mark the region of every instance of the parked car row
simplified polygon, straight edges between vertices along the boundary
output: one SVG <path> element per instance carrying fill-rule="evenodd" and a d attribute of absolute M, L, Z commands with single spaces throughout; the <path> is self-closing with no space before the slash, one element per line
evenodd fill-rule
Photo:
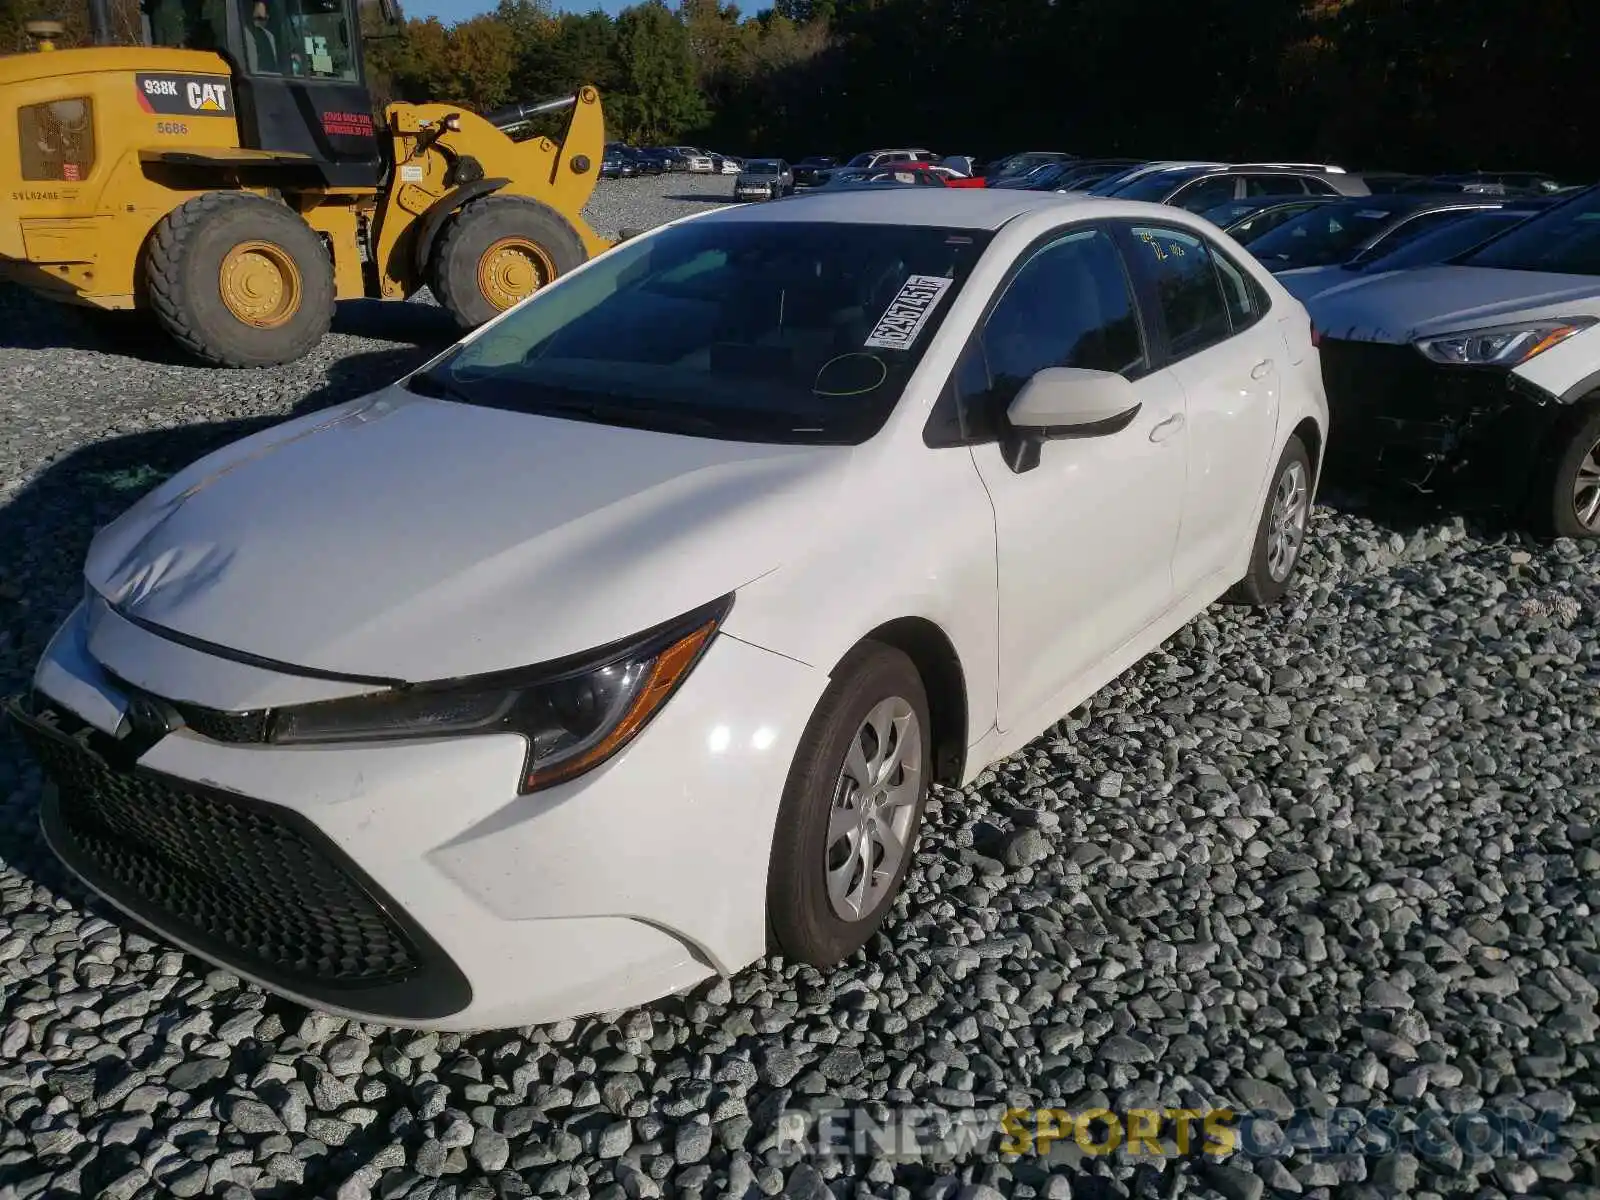
<path fill-rule="evenodd" d="M 736 175 L 742 167 L 743 159 L 690 146 L 633 147 L 622 143 L 606 143 L 599 174 L 601 178 L 619 179 L 679 172 L 699 174 Z"/>

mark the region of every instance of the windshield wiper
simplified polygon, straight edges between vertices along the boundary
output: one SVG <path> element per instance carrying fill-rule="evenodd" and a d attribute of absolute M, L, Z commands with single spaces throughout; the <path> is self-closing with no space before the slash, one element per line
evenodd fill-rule
<path fill-rule="evenodd" d="M 568 417 L 616 426 L 657 430 L 665 432 L 690 432 L 726 436 L 728 431 L 722 423 L 708 418 L 662 409 L 644 409 L 620 405 L 574 400 L 538 400 L 520 402 L 516 407 L 532 415 Z"/>

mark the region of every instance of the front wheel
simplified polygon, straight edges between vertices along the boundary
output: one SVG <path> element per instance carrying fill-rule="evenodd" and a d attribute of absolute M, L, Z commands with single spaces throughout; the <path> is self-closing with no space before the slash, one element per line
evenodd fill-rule
<path fill-rule="evenodd" d="M 780 804 L 769 868 L 768 912 L 775 948 L 790 959 L 820 967 L 833 966 L 864 945 L 885 919 L 910 865 L 932 771 L 931 729 L 925 688 L 918 672 L 906 654 L 884 644 L 865 642 L 840 665 L 802 737 Z"/>
<path fill-rule="evenodd" d="M 1556 461 L 1550 491 L 1549 521 L 1556 536 L 1589 539 L 1600 538 L 1600 405 L 1580 421 Z"/>
<path fill-rule="evenodd" d="M 555 279 L 582 264 L 586 257 L 585 246 L 575 230 L 558 212 L 537 201 L 522 196 L 494 195 L 470 202 L 450 219 L 433 252 L 429 282 L 435 295 L 464 331 L 476 328 L 521 302 Z"/>
<path fill-rule="evenodd" d="M 1255 607 L 1267 607 L 1284 597 L 1298 562 L 1310 517 L 1312 468 L 1308 452 L 1298 437 L 1291 435 L 1280 457 L 1256 530 L 1247 573 L 1227 595 L 1230 601 Z"/>

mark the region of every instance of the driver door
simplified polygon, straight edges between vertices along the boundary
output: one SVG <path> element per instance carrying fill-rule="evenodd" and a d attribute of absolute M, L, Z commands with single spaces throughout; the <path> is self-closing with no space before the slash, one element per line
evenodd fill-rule
<path fill-rule="evenodd" d="M 965 416 L 978 433 L 972 453 L 994 509 L 998 576 L 999 726 L 1006 731 L 1028 720 L 1091 676 L 1095 668 L 1164 613 L 1174 600 L 1172 567 L 1186 476 L 1185 398 L 1182 388 L 1166 370 L 1151 371 L 1139 311 L 1118 245 L 1102 227 L 1075 225 L 1057 231 L 1031 249 L 964 354 L 952 383 Z M 1056 365 L 1118 372 L 1133 381 L 1138 410 L 1131 423 L 1113 433 L 1047 441 L 1031 467 L 1005 454 L 1006 407 L 1035 372 Z"/>

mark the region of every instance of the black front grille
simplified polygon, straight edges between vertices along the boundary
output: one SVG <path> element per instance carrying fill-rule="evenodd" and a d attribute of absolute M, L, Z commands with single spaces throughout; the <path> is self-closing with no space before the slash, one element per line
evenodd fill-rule
<path fill-rule="evenodd" d="M 427 1018 L 459 1011 L 471 998 L 466 981 L 437 947 L 311 823 L 289 809 L 117 762 L 117 743 L 48 710 L 33 714 L 13 705 L 8 711 L 56 789 L 41 813 L 46 835 L 58 854 L 87 881 L 133 914 L 211 957 L 287 990 L 391 1017 Z"/>
<path fill-rule="evenodd" d="M 1505 372 L 1490 369 L 1442 367 L 1427 360 L 1412 346 L 1326 338 L 1321 343 L 1320 360 L 1330 408 L 1329 469 L 1334 477 L 1359 471 L 1432 489 L 1459 480 L 1465 470 L 1518 462 L 1542 424 L 1542 413 L 1510 389 Z"/>
<path fill-rule="evenodd" d="M 229 712 L 176 702 L 173 707 L 183 717 L 185 725 L 199 735 L 225 744 L 259 744 L 267 741 L 271 714 L 269 710 L 258 710 L 243 712 Z"/>

